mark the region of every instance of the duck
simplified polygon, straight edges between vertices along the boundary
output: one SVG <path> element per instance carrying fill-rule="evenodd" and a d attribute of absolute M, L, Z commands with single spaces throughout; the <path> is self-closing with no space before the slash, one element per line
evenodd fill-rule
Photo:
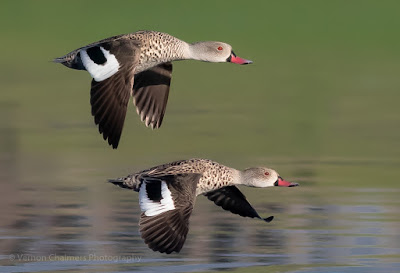
<path fill-rule="evenodd" d="M 129 100 L 132 95 L 137 113 L 146 126 L 155 129 L 161 126 L 165 112 L 169 93 L 172 73 L 172 61 L 183 60 L 198 60 L 206 62 L 227 62 L 245 65 L 253 62 L 239 57 L 232 51 L 232 46 L 226 43 L 214 41 L 206 41 L 191 43 L 186 42 L 166 33 L 144 30 L 132 33 L 119 35 L 104 39 L 79 48 L 61 57 L 53 59 L 54 63 L 60 63 L 69 68 L 79 70 L 86 70 L 92 77 L 90 96 L 91 113 L 98 128 L 99 132 L 113 149 L 117 149 L 124 124 Z"/>
<path fill-rule="evenodd" d="M 132 190 L 139 193 L 139 203 L 141 211 L 139 223 L 139 230 L 142 238 L 149 248 L 155 251 L 168 254 L 175 252 L 179 253 L 183 246 L 189 230 L 189 221 L 197 195 L 203 195 L 223 209 L 244 217 L 260 219 L 266 222 L 272 222 L 274 215 L 263 219 L 247 200 L 245 196 L 236 185 L 262 188 L 275 186 L 294 187 L 300 184 L 286 181 L 273 169 L 265 167 L 255 167 L 246 169 L 242 171 L 228 167 L 208 159 L 193 158 L 193 159 L 176 161 L 157 166 L 116 179 L 111 179 L 107 181 L 122 188 Z"/>

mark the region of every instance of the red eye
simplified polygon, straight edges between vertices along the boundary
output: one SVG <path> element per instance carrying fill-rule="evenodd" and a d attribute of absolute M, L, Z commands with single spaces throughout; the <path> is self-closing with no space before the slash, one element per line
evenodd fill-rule
<path fill-rule="evenodd" d="M 265 172 L 265 175 L 268 176 L 271 174 L 269 172 Z"/>
<path fill-rule="evenodd" d="M 217 48 L 219 51 L 223 50 L 223 48 L 224 47 L 220 46 Z"/>

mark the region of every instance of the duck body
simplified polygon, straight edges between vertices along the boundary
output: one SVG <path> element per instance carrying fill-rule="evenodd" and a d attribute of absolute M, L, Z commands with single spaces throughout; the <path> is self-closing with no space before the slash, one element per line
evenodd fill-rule
<path fill-rule="evenodd" d="M 103 47 L 107 50 L 120 47 L 120 41 L 128 42 L 132 48 L 126 52 L 121 52 L 121 54 L 131 55 L 130 50 L 135 50 L 135 55 L 138 55 L 137 60 L 135 62 L 135 70 L 133 74 L 137 74 L 143 71 L 163 63 L 178 60 L 184 59 L 188 57 L 188 44 L 185 42 L 169 34 L 155 31 L 140 31 L 132 33 L 119 35 L 111 37 L 98 41 L 77 49 L 60 58 L 56 58 L 54 61 L 62 64 L 70 68 L 80 70 L 87 70 L 86 66 L 83 63 L 81 55 L 82 52 L 98 47 L 98 48 Z M 93 50 L 91 51 L 90 56 L 95 63 L 101 64 L 108 60 L 101 51 L 101 49 L 97 49 L 98 53 Z"/>
<path fill-rule="evenodd" d="M 193 159 L 176 161 L 151 168 L 129 175 L 124 178 L 124 185 L 138 192 L 143 181 L 148 177 L 160 177 L 171 175 L 196 174 L 201 174 L 196 183 L 196 189 L 195 196 L 226 186 L 233 185 L 235 184 L 234 176 L 239 175 L 239 171 L 207 159 L 199 159 L 195 158 Z"/>
<path fill-rule="evenodd" d="M 252 62 L 235 56 L 230 45 L 222 42 L 205 41 L 190 44 L 166 33 L 154 31 L 138 31 L 138 32 L 110 37 L 77 49 L 59 58 L 54 59 L 54 62 L 59 63 L 73 69 L 88 71 L 93 78 L 91 86 L 91 98 L 92 114 L 96 123 L 99 127 L 99 131 L 113 148 L 117 149 L 122 131 L 130 96 L 132 96 L 138 113 L 145 125 L 154 129 L 160 127 L 165 113 L 172 73 L 172 61 L 188 59 L 199 60 L 209 62 L 230 62 L 240 64 L 247 64 Z"/>
<path fill-rule="evenodd" d="M 290 187 L 297 186 L 297 183 L 291 183 L 282 179 L 276 171 L 265 167 L 252 168 L 240 171 L 207 159 L 188 159 L 165 164 L 158 166 L 120 178 L 108 180 L 112 183 L 121 187 L 139 192 L 139 204 L 142 212 L 139 223 L 141 236 L 152 250 L 168 253 L 180 251 L 185 241 L 189 226 L 189 219 L 195 203 L 196 196 L 203 195 L 224 209 L 244 217 L 257 218 L 269 222 L 273 219 L 273 215 L 263 219 L 250 204 L 245 197 L 236 186 L 241 184 L 253 187 L 283 186 Z"/>

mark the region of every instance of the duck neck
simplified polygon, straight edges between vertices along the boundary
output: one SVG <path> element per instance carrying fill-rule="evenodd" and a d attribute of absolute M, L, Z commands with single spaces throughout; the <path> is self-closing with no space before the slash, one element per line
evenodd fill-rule
<path fill-rule="evenodd" d="M 241 171 L 231 168 L 232 176 L 233 178 L 230 184 L 233 185 L 241 185 L 245 184 L 245 181 L 243 180 L 243 176 Z"/>
<path fill-rule="evenodd" d="M 204 61 L 208 62 L 209 61 L 206 57 L 206 54 L 204 54 L 205 51 L 203 42 L 197 42 L 195 43 L 187 44 L 186 59 L 190 59 L 195 60 Z"/>
<path fill-rule="evenodd" d="M 234 179 L 232 183 L 236 185 L 244 185 L 250 187 L 258 187 L 254 185 L 254 179 L 248 172 L 244 171 L 235 170 L 236 172 L 233 177 L 234 177 Z"/>

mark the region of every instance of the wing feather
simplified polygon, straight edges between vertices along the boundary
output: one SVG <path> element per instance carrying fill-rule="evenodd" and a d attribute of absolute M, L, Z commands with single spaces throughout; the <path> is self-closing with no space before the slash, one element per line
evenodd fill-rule
<path fill-rule="evenodd" d="M 258 218 L 268 222 L 272 221 L 273 216 L 265 218 L 260 217 L 256 211 L 246 199 L 243 193 L 235 186 L 228 186 L 223 188 L 209 192 L 204 194 L 209 200 L 213 201 L 216 205 L 220 206 L 225 210 L 227 210 L 235 214 L 245 217 Z"/>

